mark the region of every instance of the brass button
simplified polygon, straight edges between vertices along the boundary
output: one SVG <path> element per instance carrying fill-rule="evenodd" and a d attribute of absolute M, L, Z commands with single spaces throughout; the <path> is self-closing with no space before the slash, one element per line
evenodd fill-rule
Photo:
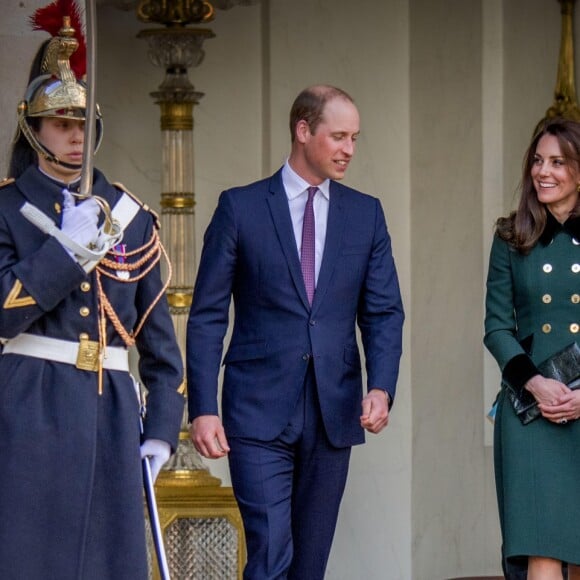
<path fill-rule="evenodd" d="M 548 333 L 550 333 L 552 328 L 551 325 L 552 324 L 546 323 L 542 326 L 542 331 L 547 334 Z"/>
<path fill-rule="evenodd" d="M 580 303 L 580 294 L 573 294 L 571 297 L 571 302 L 575 304 L 576 304 Z"/>
<path fill-rule="evenodd" d="M 580 241 L 575 238 L 572 238 L 572 243 L 575 245 L 580 245 Z"/>
<path fill-rule="evenodd" d="M 90 291 L 91 287 L 91 285 L 89 282 L 85 281 L 81 283 L 80 288 L 83 292 L 87 292 Z"/>
<path fill-rule="evenodd" d="M 54 204 L 54 208 L 57 214 L 60 214 L 62 210 L 61 211 L 61 206 L 59 202 L 55 202 Z"/>
<path fill-rule="evenodd" d="M 576 263 L 571 266 L 571 269 L 573 273 L 577 273 L 580 272 L 580 264 Z"/>
<path fill-rule="evenodd" d="M 544 264 L 543 269 L 544 272 L 546 273 L 550 273 L 552 270 L 553 269 L 551 264 Z"/>
<path fill-rule="evenodd" d="M 577 323 L 572 323 L 570 326 L 570 332 L 574 334 L 578 333 L 580 329 L 580 325 Z"/>
<path fill-rule="evenodd" d="M 544 294 L 542 297 L 542 301 L 546 304 L 547 304 L 551 303 L 552 299 L 551 295 L 549 294 Z"/>
<path fill-rule="evenodd" d="M 89 316 L 90 312 L 90 309 L 87 307 L 85 306 L 80 308 L 79 312 L 82 317 L 86 317 Z"/>
<path fill-rule="evenodd" d="M 79 341 L 82 340 L 88 340 L 89 338 L 89 337 L 88 333 L 81 333 L 79 336 Z"/>

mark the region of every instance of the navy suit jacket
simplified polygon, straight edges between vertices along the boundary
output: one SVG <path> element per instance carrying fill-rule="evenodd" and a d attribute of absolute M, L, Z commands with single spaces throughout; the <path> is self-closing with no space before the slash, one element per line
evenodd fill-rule
<path fill-rule="evenodd" d="M 271 440 L 279 435 L 287 425 L 300 395 L 309 363 L 313 362 L 322 416 L 328 437 L 334 446 L 343 447 L 364 442 L 364 431 L 360 425 L 361 401 L 363 396 L 361 362 L 356 336 L 356 324 L 360 329 L 365 354 L 368 387 L 384 389 L 394 399 L 401 353 L 403 312 L 398 281 L 383 211 L 379 200 L 331 181 L 327 234 L 322 262 L 312 308 L 307 298 L 285 190 L 279 170 L 271 177 L 247 186 L 227 190 L 221 194 L 218 206 L 206 232 L 187 329 L 188 404 L 190 421 L 199 415 L 218 415 L 217 389 L 231 296 L 234 300 L 234 322 L 231 340 L 224 359 L 225 369 L 222 398 L 222 414 L 226 436 Z"/>

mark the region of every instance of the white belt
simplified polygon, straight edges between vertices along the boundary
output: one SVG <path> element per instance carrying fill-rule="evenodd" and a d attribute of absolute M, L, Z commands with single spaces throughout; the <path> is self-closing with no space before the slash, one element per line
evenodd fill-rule
<path fill-rule="evenodd" d="M 17 354 L 74 365 L 78 368 L 85 370 L 97 371 L 99 367 L 99 356 L 98 343 L 83 339 L 79 342 L 68 341 L 42 336 L 23 333 L 7 341 L 4 346 L 2 354 Z M 102 359 L 102 368 L 112 370 L 129 371 L 128 350 L 122 347 L 115 347 L 107 346 Z"/>

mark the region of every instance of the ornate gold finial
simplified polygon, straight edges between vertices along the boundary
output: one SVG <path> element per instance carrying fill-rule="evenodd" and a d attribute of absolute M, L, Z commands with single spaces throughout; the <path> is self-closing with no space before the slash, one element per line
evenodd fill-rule
<path fill-rule="evenodd" d="M 561 5 L 562 22 L 561 41 L 558 68 L 557 80 L 554 95 L 555 99 L 553 104 L 546 112 L 545 118 L 552 118 L 558 116 L 580 121 L 580 109 L 577 102 L 575 82 L 574 55 L 573 22 L 574 8 L 575 0 L 558 0 Z"/>

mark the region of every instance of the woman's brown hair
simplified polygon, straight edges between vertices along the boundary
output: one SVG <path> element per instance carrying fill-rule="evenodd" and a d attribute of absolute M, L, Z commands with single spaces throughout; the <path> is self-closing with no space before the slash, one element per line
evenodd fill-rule
<path fill-rule="evenodd" d="M 569 168 L 573 175 L 580 175 L 580 123 L 572 120 L 560 118 L 552 118 L 544 121 L 536 132 L 524 157 L 522 179 L 520 186 L 520 196 L 518 208 L 508 216 L 499 218 L 496 223 L 496 232 L 499 237 L 506 241 L 522 254 L 528 254 L 538 241 L 546 225 L 547 219 L 547 207 L 539 201 L 531 176 L 531 172 L 534 162 L 538 143 L 544 135 L 551 135 L 557 138 L 563 155 L 569 164 Z M 580 215 L 580 197 L 571 215 L 575 216 Z"/>

